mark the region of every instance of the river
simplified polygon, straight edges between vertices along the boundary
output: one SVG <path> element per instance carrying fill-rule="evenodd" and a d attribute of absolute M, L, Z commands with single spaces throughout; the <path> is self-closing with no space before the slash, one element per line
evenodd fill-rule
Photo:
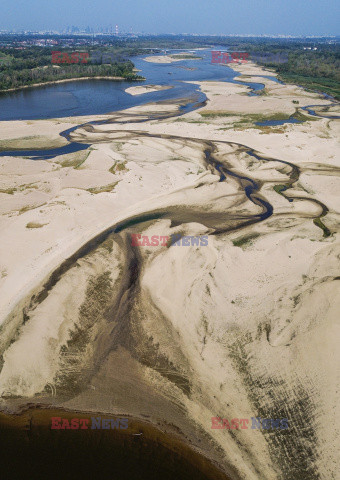
<path fill-rule="evenodd" d="M 193 97 L 199 101 L 204 101 L 205 95 L 200 92 L 198 85 L 184 82 L 208 80 L 224 80 L 230 82 L 238 82 L 234 79 L 240 74 L 229 67 L 211 63 L 211 49 L 197 51 L 202 60 L 185 60 L 168 64 L 158 64 L 144 61 L 145 55 L 130 58 L 141 75 L 147 79 L 141 82 L 100 80 L 82 80 L 30 88 L 0 94 L 0 120 L 20 120 L 58 118 L 73 116 L 104 114 L 156 101 Z M 129 87 L 146 84 L 169 85 L 171 89 L 132 96 L 124 91 Z M 263 84 L 249 84 L 255 91 L 262 88 Z"/>

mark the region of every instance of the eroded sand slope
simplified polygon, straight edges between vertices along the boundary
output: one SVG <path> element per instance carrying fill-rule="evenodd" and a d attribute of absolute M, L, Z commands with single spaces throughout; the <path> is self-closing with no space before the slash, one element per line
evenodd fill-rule
<path fill-rule="evenodd" d="M 231 479 L 338 479 L 337 453 L 339 369 L 339 171 L 337 138 L 339 126 L 325 109 L 329 102 L 296 86 L 284 86 L 262 77 L 268 73 L 253 65 L 239 66 L 244 79 L 265 82 L 265 95 L 249 97 L 245 86 L 214 82 L 200 83 L 209 100 L 205 108 L 177 117 L 177 105 L 146 105 L 105 117 L 108 123 L 82 126 L 71 134 L 71 140 L 92 145 L 87 150 L 46 160 L 0 157 L 1 259 L 0 272 L 2 328 L 1 335 L 2 369 L 0 375 L 1 408 L 16 412 L 27 404 L 51 405 L 76 411 L 117 413 L 143 419 L 185 440 L 193 448 L 214 461 Z M 12 148 L 16 138 L 45 135 L 58 142 L 58 133 L 74 124 L 94 120 L 81 118 L 67 121 L 3 122 Z M 288 430 L 212 430 L 211 418 L 288 418 Z M 131 233 L 147 235 L 208 235 L 208 246 L 131 246 Z M 254 123 L 274 116 L 299 114 L 302 123 L 260 127 Z M 319 104 L 320 116 L 313 117 L 300 107 Z"/>

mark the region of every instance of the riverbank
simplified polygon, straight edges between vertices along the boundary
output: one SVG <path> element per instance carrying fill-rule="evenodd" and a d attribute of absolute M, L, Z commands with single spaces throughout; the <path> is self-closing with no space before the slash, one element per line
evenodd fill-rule
<path fill-rule="evenodd" d="M 335 100 L 340 101 L 340 92 L 339 83 L 331 79 L 323 78 L 308 77 L 296 74 L 289 74 L 281 74 L 277 77 L 284 82 L 293 84 L 301 86 L 311 91 L 317 92 L 324 93 L 334 98 Z"/>
<path fill-rule="evenodd" d="M 4 90 L 0 90 L 0 94 L 2 93 L 6 93 L 18 91 L 24 89 L 33 88 L 50 85 L 54 85 L 63 83 L 79 81 L 90 80 L 99 80 L 122 81 L 142 81 L 146 79 L 144 77 L 140 77 L 135 79 L 131 78 L 128 79 L 124 77 L 104 76 L 96 76 L 92 77 L 86 76 L 88 77 L 82 77 L 63 79 L 52 81 L 45 82 L 22 86 L 14 88 Z"/>

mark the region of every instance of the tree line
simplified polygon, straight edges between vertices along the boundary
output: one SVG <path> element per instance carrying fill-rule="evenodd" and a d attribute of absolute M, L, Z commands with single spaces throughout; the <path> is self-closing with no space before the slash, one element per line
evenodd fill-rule
<path fill-rule="evenodd" d="M 38 83 L 42 83 L 66 79 L 88 77 L 121 77 L 127 80 L 143 80 L 144 78 L 135 74 L 133 63 L 129 60 L 124 59 L 120 52 L 114 52 L 116 60 L 111 55 L 112 63 L 108 64 L 82 63 L 61 63 L 56 65 L 52 63 L 52 52 L 54 49 L 42 47 L 31 47 L 26 49 L 20 50 L 13 48 L 8 48 L 0 50 L 0 91 L 32 85 Z M 79 46 L 77 50 L 85 50 Z"/>

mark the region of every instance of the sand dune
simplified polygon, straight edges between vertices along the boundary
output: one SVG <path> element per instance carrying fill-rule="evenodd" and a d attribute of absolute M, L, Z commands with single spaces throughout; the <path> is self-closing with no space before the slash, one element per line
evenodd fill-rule
<path fill-rule="evenodd" d="M 178 105 L 145 105 L 107 116 L 108 123 L 82 126 L 71 134 L 72 141 L 92 144 L 88 150 L 40 161 L 10 157 L 0 157 L 1 241 L 0 287 L 1 291 L 1 352 L 3 356 L 0 384 L 1 408 L 15 413 L 28 404 L 80 411 L 128 415 L 146 421 L 183 440 L 194 450 L 210 459 L 230 479 L 336 479 L 339 470 L 335 432 L 339 425 L 337 364 L 339 360 L 339 205 L 338 125 L 334 119 L 310 116 L 300 108 L 311 104 L 328 105 L 326 101 L 296 86 L 283 86 L 261 76 L 269 73 L 251 64 L 236 67 L 244 75 L 265 83 L 266 95 L 249 98 L 247 86 L 215 82 L 199 83 L 208 98 L 207 106 L 179 117 Z M 91 121 L 79 118 L 62 121 L 3 122 L 7 138 L 48 135 L 53 139 L 73 122 Z M 288 419 L 288 430 L 212 429 L 212 417 Z M 131 246 L 131 234 L 208 236 L 207 246 Z M 263 127 L 254 124 L 258 119 L 280 113 L 290 116 L 297 110 L 305 115 L 303 123 Z"/>

